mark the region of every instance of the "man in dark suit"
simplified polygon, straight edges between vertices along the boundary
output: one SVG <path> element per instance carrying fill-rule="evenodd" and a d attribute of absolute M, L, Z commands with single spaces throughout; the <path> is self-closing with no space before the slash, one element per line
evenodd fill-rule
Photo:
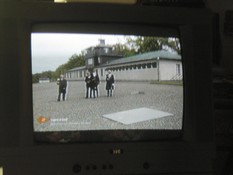
<path fill-rule="evenodd" d="M 88 71 L 86 74 L 85 80 L 86 84 L 86 98 L 88 98 L 88 94 L 90 93 L 90 98 L 91 96 L 91 77 Z"/>
<path fill-rule="evenodd" d="M 62 95 L 62 99 L 64 102 L 65 100 L 66 95 L 67 81 L 64 77 L 64 75 L 60 75 L 60 79 L 58 79 L 57 84 L 58 86 L 59 84 L 59 92 L 57 101 L 58 101 L 62 100 L 59 98 L 61 98 L 61 93 Z"/>
<path fill-rule="evenodd" d="M 99 95 L 98 84 L 99 86 L 100 81 L 97 71 L 93 71 L 92 75 L 93 87 L 94 94 L 95 94 L 97 98 Z M 95 93 L 96 91 L 96 95 Z"/>
<path fill-rule="evenodd" d="M 96 78 L 94 72 L 91 72 L 90 81 L 91 79 L 90 86 L 90 97 L 91 99 L 93 94 L 93 98 L 97 97 L 95 96 L 96 86 Z"/>

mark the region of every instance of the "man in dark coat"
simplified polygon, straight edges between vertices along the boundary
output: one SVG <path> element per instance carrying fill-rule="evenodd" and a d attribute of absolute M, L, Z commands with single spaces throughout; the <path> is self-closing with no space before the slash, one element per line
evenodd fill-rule
<path fill-rule="evenodd" d="M 62 100 L 65 101 L 66 91 L 67 85 L 67 81 L 64 77 L 64 75 L 60 75 L 60 79 L 58 79 L 57 84 L 58 86 L 59 84 L 59 92 L 57 101 L 60 101 L 61 93 L 62 95 Z"/>
<path fill-rule="evenodd" d="M 96 95 L 98 98 L 99 94 L 98 86 L 100 82 L 100 81 L 97 71 L 93 71 L 93 75 L 92 73 L 93 77 L 93 88 L 95 92 L 94 93 L 96 92 Z"/>
<path fill-rule="evenodd" d="M 85 80 L 86 84 L 86 98 L 88 98 L 88 94 L 90 93 L 90 98 L 91 96 L 91 77 L 88 71 L 86 74 Z"/>
<path fill-rule="evenodd" d="M 91 71 L 90 82 L 90 98 L 92 98 L 92 94 L 95 99 L 96 84 L 96 78 L 93 71 L 92 73 Z"/>
<path fill-rule="evenodd" d="M 106 76 L 106 84 L 107 96 L 112 96 L 112 92 L 114 88 L 114 81 L 115 83 L 114 77 L 111 73 L 111 71 L 109 70 L 107 75 Z"/>

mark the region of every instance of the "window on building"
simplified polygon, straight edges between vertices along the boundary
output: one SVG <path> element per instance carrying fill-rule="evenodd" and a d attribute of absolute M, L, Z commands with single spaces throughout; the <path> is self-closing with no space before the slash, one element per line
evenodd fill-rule
<path fill-rule="evenodd" d="M 93 60 L 94 59 L 90 58 L 88 60 L 88 65 L 92 65 L 93 64 Z"/>
<path fill-rule="evenodd" d="M 108 53 L 109 51 L 109 49 L 108 48 L 104 48 L 104 53 Z"/>
<path fill-rule="evenodd" d="M 151 68 L 151 63 L 147 63 L 147 68 Z"/>
<path fill-rule="evenodd" d="M 152 65 L 153 68 L 156 68 L 157 67 L 157 63 L 155 62 L 153 62 Z"/>
<path fill-rule="evenodd" d="M 145 69 L 146 68 L 146 64 L 142 64 L 142 68 Z"/>

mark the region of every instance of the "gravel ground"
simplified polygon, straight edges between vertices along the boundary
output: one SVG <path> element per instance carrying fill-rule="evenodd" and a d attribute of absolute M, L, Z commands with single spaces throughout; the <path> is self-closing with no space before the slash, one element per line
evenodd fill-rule
<path fill-rule="evenodd" d="M 106 97 L 105 82 L 101 83 L 99 87 L 100 96 L 98 98 L 86 99 L 85 96 L 85 85 L 84 81 L 68 81 L 68 92 L 66 101 L 57 102 L 58 88 L 55 82 L 49 83 L 33 84 L 33 95 L 34 127 L 35 131 L 55 131 L 64 130 L 62 131 L 71 130 L 71 131 L 78 130 L 90 130 L 121 129 L 181 129 L 182 125 L 183 101 L 183 87 L 174 85 L 166 85 L 150 84 L 146 82 L 117 82 L 114 92 L 113 97 Z M 162 111 L 174 114 L 175 115 L 151 120 L 127 125 L 102 117 L 103 115 L 132 109 L 140 108 L 145 107 Z M 39 117 L 46 117 L 49 122 L 41 123 L 37 122 Z"/>

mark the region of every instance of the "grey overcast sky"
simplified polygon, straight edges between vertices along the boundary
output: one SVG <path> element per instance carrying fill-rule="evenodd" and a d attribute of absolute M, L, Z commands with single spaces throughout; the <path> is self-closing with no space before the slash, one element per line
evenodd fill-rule
<path fill-rule="evenodd" d="M 32 61 L 32 73 L 39 73 L 50 70 L 52 71 L 56 70 L 56 68 L 62 64 L 66 63 L 73 54 L 80 54 L 82 50 L 84 50 L 91 46 L 95 46 L 99 44 L 99 39 L 105 39 L 105 44 L 110 45 L 118 43 L 125 43 L 125 37 L 121 35 L 114 35 L 80 34 L 63 34 L 33 33 L 31 36 Z"/>

